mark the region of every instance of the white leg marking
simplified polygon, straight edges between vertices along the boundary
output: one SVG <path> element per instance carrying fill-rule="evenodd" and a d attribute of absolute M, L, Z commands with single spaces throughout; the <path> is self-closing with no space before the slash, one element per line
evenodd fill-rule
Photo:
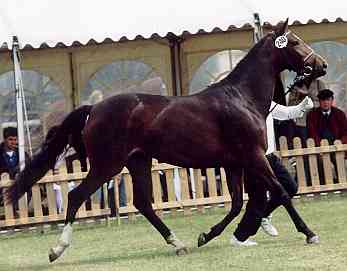
<path fill-rule="evenodd" d="M 167 243 L 173 245 L 175 248 L 177 256 L 178 255 L 186 254 L 187 253 L 187 249 L 183 242 L 179 240 L 173 232 L 171 232 L 171 235 L 166 239 Z"/>
<path fill-rule="evenodd" d="M 58 241 L 58 242 L 57 246 L 51 249 L 50 252 L 50 260 L 53 261 L 58 258 L 62 255 L 66 248 L 70 246 L 72 239 L 72 226 L 71 224 L 67 224 L 64 228 L 62 233 Z"/>

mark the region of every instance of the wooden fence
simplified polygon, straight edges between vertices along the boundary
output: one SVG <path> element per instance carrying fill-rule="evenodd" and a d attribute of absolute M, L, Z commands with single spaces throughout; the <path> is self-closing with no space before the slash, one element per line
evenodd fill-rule
<path fill-rule="evenodd" d="M 347 188 L 346 169 L 346 163 L 345 156 L 347 152 L 347 144 L 342 144 L 340 140 L 336 140 L 333 145 L 329 145 L 328 140 L 322 140 L 320 146 L 316 147 L 313 139 L 308 139 L 306 143 L 306 148 L 302 148 L 302 141 L 298 138 L 294 138 L 293 143 L 293 149 L 289 150 L 286 138 L 281 136 L 280 141 L 280 150 L 278 154 L 281 158 L 283 163 L 291 173 L 291 164 L 295 163 L 297 178 L 298 176 L 299 194 L 305 193 L 324 192 L 336 190 L 342 190 Z"/>
<path fill-rule="evenodd" d="M 220 174 L 216 175 L 216 169 L 201 170 L 197 169 L 185 169 L 166 164 L 154 164 L 152 170 L 153 206 L 158 214 L 162 216 L 163 210 L 169 210 L 174 214 L 180 208 L 184 214 L 190 214 L 192 206 L 203 213 L 206 205 L 212 206 L 222 204 L 226 209 L 230 209 L 231 198 L 227 188 L 226 178 L 224 170 L 220 168 Z M 330 146 L 323 140 L 320 147 L 315 147 L 312 139 L 307 140 L 307 148 L 302 148 L 300 139 L 295 138 L 293 143 L 294 147 L 290 151 L 285 138 L 280 138 L 280 149 L 277 153 L 281 158 L 283 163 L 294 175 L 297 171 L 299 187 L 299 193 L 306 193 L 323 192 L 335 190 L 342 190 L 347 188 L 345 157 L 347 146 L 338 141 Z M 22 197 L 14 207 L 11 203 L 0 207 L 0 228 L 15 227 L 27 225 L 63 221 L 65 217 L 69 187 L 69 182 L 73 182 L 76 186 L 84 179 L 87 173 L 82 171 L 78 161 L 73 162 L 73 173 L 67 173 L 66 167 L 62 166 L 57 172 L 50 171 L 36 184 L 32 188 L 32 196 L 29 204 L 26 196 Z M 110 216 L 110 210 L 108 203 L 108 191 L 106 183 L 102 188 L 104 195 L 102 202 L 98 195 L 100 191 L 91 196 L 90 203 L 82 205 L 77 214 L 78 219 L 90 217 Z M 119 192 L 118 185 L 115 185 L 114 194 L 117 215 L 127 214 L 129 220 L 135 220 L 137 211 L 133 204 L 132 179 L 125 168 L 122 172 L 125 184 L 126 206 L 119 207 Z M 60 184 L 63 200 L 63 212 L 58 213 L 54 188 L 54 184 Z M 11 182 L 7 174 L 2 174 L 0 181 L 0 186 L 4 193 Z M 174 171 L 179 172 L 180 184 L 180 198 L 176 197 L 174 181 Z M 297 170 L 292 170 L 295 162 Z"/>

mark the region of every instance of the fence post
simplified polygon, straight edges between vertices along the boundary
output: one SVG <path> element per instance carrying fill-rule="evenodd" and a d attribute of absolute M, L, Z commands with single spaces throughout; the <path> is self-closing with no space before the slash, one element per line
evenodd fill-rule
<path fill-rule="evenodd" d="M 121 224 L 120 215 L 120 204 L 119 187 L 118 183 L 120 182 L 122 177 L 121 173 L 113 177 L 114 183 L 114 194 L 115 206 L 116 210 L 117 224 L 119 225 Z M 124 180 L 122 181 L 124 182 Z M 126 184 L 122 184 L 124 185 Z"/>
<path fill-rule="evenodd" d="M 49 183 L 45 183 L 46 187 L 47 195 L 47 202 L 48 206 L 49 218 L 50 221 L 58 219 L 57 218 L 57 211 L 56 198 L 55 193 L 53 187 L 53 182 L 47 182 Z M 50 176 L 53 180 L 53 171 L 51 170 L 50 169 L 46 175 L 46 176 Z"/>
<path fill-rule="evenodd" d="M 303 155 L 299 155 L 297 156 L 296 157 L 296 164 L 298 181 L 299 189 L 302 189 L 306 187 L 307 185 L 305 171 L 304 164 Z M 294 149 L 302 149 L 302 145 L 301 140 L 299 137 L 295 137 L 293 141 Z"/>
<path fill-rule="evenodd" d="M 222 190 L 222 194 L 224 198 L 224 207 L 228 212 L 231 208 L 231 201 L 230 203 L 231 196 L 229 192 L 228 186 L 227 185 L 226 174 L 224 168 L 221 168 L 220 170 L 221 176 Z"/>
<path fill-rule="evenodd" d="M 287 157 L 283 157 L 284 153 L 285 155 L 288 150 L 288 146 L 287 139 L 285 136 L 281 136 L 279 139 L 280 148 L 280 152 L 281 160 L 282 164 L 286 167 L 287 170 L 289 170 L 289 158 Z"/>
<path fill-rule="evenodd" d="M 330 152 L 323 152 L 322 156 L 323 162 L 324 173 L 325 183 L 327 185 L 333 184 L 332 164 L 330 157 Z M 324 140 L 321 140 L 321 149 L 322 151 L 326 151 L 329 147 L 329 143 L 326 139 L 322 139 Z"/>
<path fill-rule="evenodd" d="M 189 199 L 190 199 L 189 194 L 189 187 L 188 182 L 187 169 L 185 168 L 179 168 L 179 173 L 181 185 L 181 200 L 183 204 L 183 206 L 184 214 L 186 215 L 191 213 L 190 207 L 188 207 L 184 206 L 184 202 Z"/>
<path fill-rule="evenodd" d="M 206 171 L 207 182 L 208 186 L 208 190 L 209 196 L 210 198 L 218 196 L 217 195 L 216 182 L 215 169 L 213 168 L 207 168 Z"/>
<path fill-rule="evenodd" d="M 342 145 L 342 144 L 341 140 L 335 140 L 334 145 L 336 145 L 337 150 L 336 153 L 336 162 L 337 168 L 338 182 L 341 183 L 345 183 L 347 182 L 346 177 L 345 158 L 345 151 L 338 151 L 338 147 Z"/>
<path fill-rule="evenodd" d="M 201 169 L 193 169 L 194 180 L 195 184 L 195 188 L 196 196 L 195 194 L 196 200 L 204 198 L 203 184 L 202 182 Z M 204 206 L 198 203 L 197 204 L 197 210 L 202 213 L 206 212 Z"/>
<path fill-rule="evenodd" d="M 175 191 L 174 182 L 173 184 L 174 174 L 174 170 L 173 168 L 171 169 L 165 169 L 164 171 L 166 182 L 168 198 L 168 203 L 173 202 L 177 202 Z M 170 209 L 172 216 L 176 215 L 176 208 L 172 208 Z"/>
<path fill-rule="evenodd" d="M 154 205 L 153 203 L 155 211 L 158 216 L 162 216 L 161 204 L 162 202 L 162 192 L 160 180 L 159 171 L 157 170 L 153 170 L 152 173 L 152 186 Z"/>
<path fill-rule="evenodd" d="M 34 184 L 34 185 L 32 188 L 32 199 L 31 199 L 34 211 L 34 214 L 35 222 L 39 222 L 43 221 L 43 217 L 42 202 L 40 187 L 40 185 L 38 184 Z"/>
<path fill-rule="evenodd" d="M 58 173 L 61 179 L 65 180 L 58 183 L 60 185 L 61 189 L 63 209 L 63 213 L 59 214 L 60 218 L 65 219 L 67 211 L 68 201 L 68 195 L 69 191 L 67 177 L 67 170 L 66 165 L 67 164 L 63 163 L 59 166 Z"/>
<path fill-rule="evenodd" d="M 319 174 L 317 160 L 317 155 L 315 154 L 309 154 L 308 157 L 309 161 L 309 165 L 310 175 L 313 188 L 314 187 L 319 187 L 320 183 L 319 178 Z M 307 140 L 307 147 L 309 148 L 313 148 L 315 147 L 315 143 L 314 139 L 310 138 L 308 139 Z"/>
<path fill-rule="evenodd" d="M 77 174 L 81 174 L 82 176 L 81 165 L 79 160 L 75 160 L 72 162 L 73 168 L 73 173 L 77 175 Z M 86 210 L 86 205 L 84 201 L 83 203 L 80 207 L 77 213 L 77 215 L 79 218 L 88 216 L 87 215 Z M 82 181 L 82 177 L 81 179 L 77 179 L 77 177 L 75 181 L 75 186 L 78 186 Z"/>
<path fill-rule="evenodd" d="M 9 178 L 9 174 L 8 173 L 4 173 L 0 176 L 1 178 L 1 182 L 3 185 L 3 198 L 4 202 L 5 220 L 5 225 L 9 226 L 10 225 L 14 225 L 14 215 L 13 204 L 11 203 L 6 203 L 5 198 L 5 194 L 8 188 L 13 182 L 14 181 Z"/>
<path fill-rule="evenodd" d="M 128 211 L 128 215 L 129 221 L 135 221 L 136 219 L 136 215 L 130 210 L 134 207 L 133 202 L 133 188 L 131 175 L 129 173 L 125 173 L 124 176 L 125 187 L 127 202 Z"/>

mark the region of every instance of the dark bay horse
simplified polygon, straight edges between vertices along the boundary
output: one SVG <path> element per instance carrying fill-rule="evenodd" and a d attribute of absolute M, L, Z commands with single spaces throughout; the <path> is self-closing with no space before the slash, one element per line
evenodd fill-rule
<path fill-rule="evenodd" d="M 65 119 L 53 135 L 47 138 L 34 158 L 18 176 L 15 184 L 7 190 L 7 201 L 16 201 L 36 183 L 55 163 L 58 157 L 70 143 L 81 156 L 88 156 L 90 163 L 90 170 L 85 180 L 68 194 L 68 206 L 65 227 L 56 247 L 50 250 L 50 261 L 57 259 L 70 244 L 72 236 L 72 226 L 76 213 L 83 202 L 88 198 L 105 182 L 120 172 L 124 166 L 128 168 L 133 181 L 134 205 L 160 233 L 167 242 L 175 247 L 177 253 L 186 252 L 185 246 L 154 212 L 150 201 L 151 193 L 150 179 L 152 157 L 160 161 L 188 168 L 224 167 L 229 190 L 232 195 L 232 209 L 221 222 L 214 226 L 209 233 L 199 235 L 199 246 L 204 244 L 221 233 L 230 222 L 240 213 L 243 202 L 241 174 L 244 170 L 249 178 L 248 185 L 261 184 L 273 194 L 281 198 L 298 231 L 305 234 L 309 243 L 316 236 L 306 225 L 295 210 L 287 193 L 276 179 L 265 157 L 266 141 L 265 119 L 268 114 L 276 81 L 280 72 L 287 69 L 300 73 L 309 66 L 312 71 L 311 76 L 315 78 L 325 74 L 326 62 L 298 37 L 288 30 L 287 21 L 269 33 L 249 51 L 247 55 L 226 78 L 197 94 L 184 97 L 168 97 L 156 95 L 134 94 L 124 94 L 111 97 L 93 106 L 83 106 L 71 112 Z"/>

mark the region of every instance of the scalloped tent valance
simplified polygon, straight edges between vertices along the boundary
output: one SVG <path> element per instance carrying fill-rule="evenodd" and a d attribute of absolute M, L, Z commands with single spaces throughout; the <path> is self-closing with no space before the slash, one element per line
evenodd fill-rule
<path fill-rule="evenodd" d="M 12 35 L 18 35 L 22 47 L 31 48 L 63 47 L 115 42 L 126 40 L 158 38 L 173 35 L 181 36 L 220 31 L 247 29 L 253 24 L 253 13 L 259 13 L 262 21 L 274 25 L 288 17 L 291 24 L 300 24 L 343 21 L 347 21 L 347 2 L 339 0 L 323 1 L 311 1 L 293 0 L 284 2 L 279 5 L 277 0 L 258 1 L 254 0 L 246 0 L 188 1 L 184 0 L 168 1 L 158 1 L 154 0 L 140 1 L 129 0 L 121 2 L 117 1 L 67 0 L 54 1 L 38 0 L 34 1 L 14 0 L 2 0 L 0 15 L 0 44 L 4 48 L 11 48 Z"/>

